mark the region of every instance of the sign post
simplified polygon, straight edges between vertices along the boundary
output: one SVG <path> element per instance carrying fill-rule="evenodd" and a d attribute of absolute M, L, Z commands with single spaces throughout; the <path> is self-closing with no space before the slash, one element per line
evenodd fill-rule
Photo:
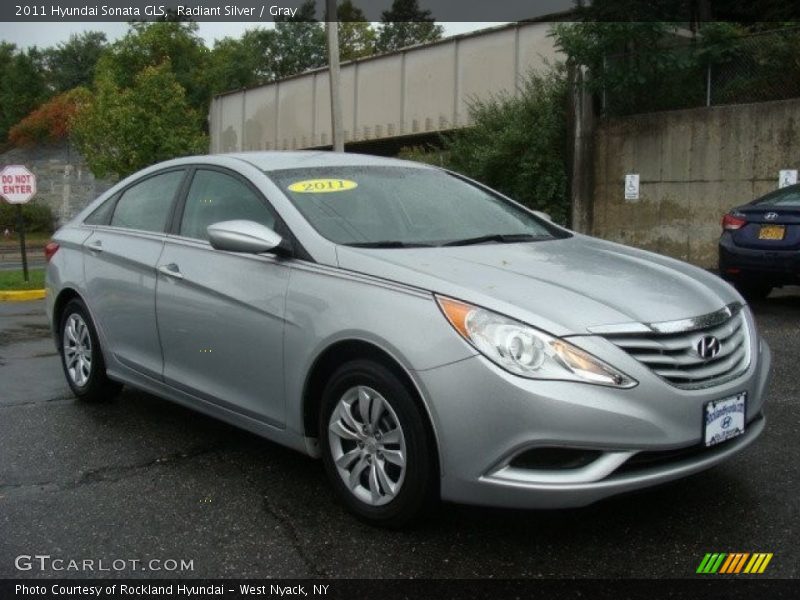
<path fill-rule="evenodd" d="M 22 205 L 28 202 L 36 193 L 36 176 L 23 165 L 11 165 L 4 167 L 0 174 L 0 194 L 11 204 L 17 204 L 17 228 L 19 236 L 24 278 L 25 283 L 29 281 L 26 247 L 25 242 L 25 227 L 22 209 Z"/>

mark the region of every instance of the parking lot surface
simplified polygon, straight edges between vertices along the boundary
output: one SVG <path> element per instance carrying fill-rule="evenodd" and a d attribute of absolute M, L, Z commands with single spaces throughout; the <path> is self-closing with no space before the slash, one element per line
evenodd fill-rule
<path fill-rule="evenodd" d="M 168 402 L 128 388 L 117 399 L 99 406 L 76 401 L 67 388 L 40 302 L 0 304 L 0 577 L 347 577 L 360 578 L 692 577 L 706 552 L 774 552 L 764 577 L 798 577 L 800 551 L 796 542 L 800 508 L 800 440 L 797 427 L 800 398 L 800 291 L 796 288 L 777 292 L 754 308 L 759 327 L 774 351 L 773 374 L 766 411 L 767 431 L 747 451 L 715 469 L 669 485 L 608 500 L 583 509 L 554 511 L 515 511 L 444 505 L 433 518 L 411 531 L 387 532 L 357 522 L 336 503 L 319 462 Z M 128 568 L 104 572 L 17 570 L 16 556 L 45 554 L 69 560 L 192 560 L 192 570 L 172 572 Z"/>

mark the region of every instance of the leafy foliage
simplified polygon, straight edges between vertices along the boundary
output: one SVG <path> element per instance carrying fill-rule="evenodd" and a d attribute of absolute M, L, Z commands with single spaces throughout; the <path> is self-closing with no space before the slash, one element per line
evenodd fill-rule
<path fill-rule="evenodd" d="M 22 206 L 22 212 L 25 223 L 25 229 L 26 233 L 53 233 L 55 221 L 51 208 L 47 204 L 39 203 L 35 199 L 23 205 Z M 15 206 L 3 201 L 0 204 L 0 235 L 7 229 L 12 232 L 16 232 L 17 228 L 17 220 L 18 210 Z"/>
<path fill-rule="evenodd" d="M 293 17 L 276 17 L 273 41 L 267 59 L 272 66 L 275 79 L 297 74 L 309 69 L 320 67 L 326 64 L 327 58 L 326 39 L 323 25 L 315 19 L 315 4 L 313 0 L 308 0 L 299 7 L 297 14 Z"/>
<path fill-rule="evenodd" d="M 65 92 L 74 88 L 90 86 L 94 78 L 95 68 L 100 57 L 107 47 L 106 35 L 102 32 L 88 31 L 79 35 L 73 34 L 68 41 L 47 49 L 43 52 L 47 70 L 49 87 L 56 93 Z"/>
<path fill-rule="evenodd" d="M 377 49 L 382 52 L 394 51 L 407 46 L 435 41 L 441 38 L 443 31 L 442 26 L 436 24 L 431 12 L 420 8 L 418 0 L 394 0 L 389 10 L 383 12 L 377 42 Z"/>
<path fill-rule="evenodd" d="M 12 44 L 0 42 L 0 142 L 4 142 L 7 138 L 10 128 L 28 114 L 49 96 L 46 84 L 42 53 L 35 48 L 31 48 L 26 51 L 21 51 Z"/>
<path fill-rule="evenodd" d="M 96 83 L 96 94 L 87 108 L 79 112 L 73 127 L 73 138 L 94 174 L 100 177 L 111 175 L 123 177 L 156 162 L 180 156 L 206 152 L 207 138 L 203 132 L 201 114 L 190 106 L 184 90 L 173 73 L 173 68 L 168 60 L 157 66 L 147 66 L 138 73 L 129 87 L 122 87 L 109 75 L 99 77 Z"/>
<path fill-rule="evenodd" d="M 131 23 L 129 32 L 121 39 L 112 45 L 100 59 L 97 68 L 97 77 L 105 80 L 109 80 L 121 88 L 131 88 L 140 73 L 147 68 L 168 64 L 177 83 L 184 89 L 187 102 L 192 108 L 206 113 L 210 98 L 210 88 L 206 72 L 209 51 L 197 33 L 198 25 L 194 23 L 168 21 L 147 23 L 137 22 Z"/>
<path fill-rule="evenodd" d="M 530 74 L 521 87 L 517 96 L 503 95 L 480 101 L 474 101 L 470 106 L 471 127 L 456 131 L 443 139 L 443 150 L 431 152 L 418 148 L 406 149 L 401 155 L 407 158 L 447 167 L 465 174 L 498 190 L 531 208 L 549 213 L 558 222 L 567 223 L 569 210 L 567 175 L 566 120 L 566 84 L 559 71 L 544 75 Z"/>
<path fill-rule="evenodd" d="M 678 23 L 650 22 L 586 22 L 554 25 L 553 30 L 557 47 L 563 51 L 573 63 L 588 66 L 591 76 L 587 83 L 588 89 L 602 99 L 605 114 L 626 114 L 685 108 L 705 105 L 710 90 L 712 103 L 747 102 L 788 98 L 800 95 L 800 63 L 797 58 L 800 50 L 800 31 L 795 24 L 768 23 L 770 31 L 760 35 L 751 35 L 754 29 L 765 31 L 765 24 L 752 24 L 747 27 L 732 23 L 704 22 L 698 35 L 688 39 L 678 31 Z"/>
<path fill-rule="evenodd" d="M 375 30 L 366 19 L 363 11 L 354 5 L 351 0 L 346 0 L 338 5 L 337 9 L 340 56 L 343 61 L 352 60 L 375 54 L 377 35 Z"/>
<path fill-rule="evenodd" d="M 38 107 L 18 123 L 12 127 L 9 133 L 9 142 L 18 147 L 34 145 L 38 143 L 55 143 L 67 137 L 77 114 L 89 101 L 90 93 L 86 88 L 76 88 L 52 98 Z"/>
<path fill-rule="evenodd" d="M 272 36 L 275 32 L 261 29 L 253 29 L 245 32 L 241 38 L 235 38 L 227 37 L 217 41 L 209 57 L 209 62 L 206 73 L 211 93 L 216 94 L 228 91 L 260 85 L 269 82 L 275 75 L 265 58 L 269 55 Z"/>

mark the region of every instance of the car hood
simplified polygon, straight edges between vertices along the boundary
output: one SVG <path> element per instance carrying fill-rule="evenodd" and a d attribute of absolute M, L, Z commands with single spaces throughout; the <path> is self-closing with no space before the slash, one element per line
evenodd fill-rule
<path fill-rule="evenodd" d="M 684 319 L 710 313 L 742 299 L 729 285 L 711 273 L 676 260 L 652 253 L 580 235 L 564 239 L 525 243 L 406 249 L 363 249 L 341 246 L 337 250 L 340 268 L 366 274 L 450 296 L 486 307 L 519 319 L 558 335 L 585 334 L 590 327 L 636 322 L 649 323 Z"/>

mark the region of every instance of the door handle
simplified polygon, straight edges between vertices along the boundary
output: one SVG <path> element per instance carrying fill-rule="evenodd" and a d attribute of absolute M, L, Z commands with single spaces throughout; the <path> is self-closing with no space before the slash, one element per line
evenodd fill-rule
<path fill-rule="evenodd" d="M 88 249 L 93 252 L 102 252 L 103 250 L 102 245 L 102 241 L 101 240 L 97 240 L 87 245 Z"/>
<path fill-rule="evenodd" d="M 158 267 L 158 271 L 163 274 L 174 279 L 180 280 L 184 278 L 183 274 L 180 271 L 179 267 L 174 262 L 169 264 L 163 265 Z"/>

